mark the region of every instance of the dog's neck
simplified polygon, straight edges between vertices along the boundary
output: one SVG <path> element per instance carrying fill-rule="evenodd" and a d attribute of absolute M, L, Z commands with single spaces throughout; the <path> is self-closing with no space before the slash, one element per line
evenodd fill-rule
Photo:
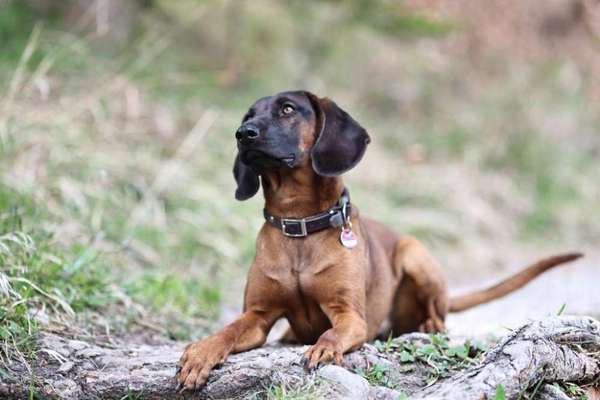
<path fill-rule="evenodd" d="M 316 214 L 326 210 L 336 204 L 344 189 L 344 185 L 341 177 L 325 177 L 317 175 L 310 166 L 301 168 L 287 169 L 266 172 L 261 175 L 265 202 L 265 209 L 270 214 L 282 218 L 300 218 Z"/>

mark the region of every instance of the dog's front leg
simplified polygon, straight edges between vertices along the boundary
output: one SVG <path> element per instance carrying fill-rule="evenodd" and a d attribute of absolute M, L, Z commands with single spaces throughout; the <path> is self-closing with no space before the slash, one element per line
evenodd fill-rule
<path fill-rule="evenodd" d="M 357 349 L 366 341 L 367 331 L 367 324 L 364 318 L 358 310 L 354 310 L 347 305 L 333 304 L 321 307 L 332 323 L 332 327 L 323 333 L 319 338 L 315 345 L 311 346 L 304 354 L 308 368 L 312 369 L 316 367 L 321 363 L 335 361 L 339 366 L 342 362 L 344 353 Z"/>
<path fill-rule="evenodd" d="M 217 333 L 187 346 L 179 362 L 180 370 L 177 374 L 177 381 L 187 389 L 194 389 L 203 385 L 213 367 L 224 362 L 227 356 L 231 353 L 240 352 L 261 346 L 265 341 L 269 331 L 275 320 L 279 317 L 278 313 L 249 309 L 242 314 L 238 319 Z"/>

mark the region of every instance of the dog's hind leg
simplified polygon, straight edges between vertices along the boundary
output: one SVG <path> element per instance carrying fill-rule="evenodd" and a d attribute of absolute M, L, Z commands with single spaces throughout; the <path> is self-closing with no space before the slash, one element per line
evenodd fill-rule
<path fill-rule="evenodd" d="M 300 343 L 296 336 L 291 327 L 288 327 L 284 334 L 280 337 L 279 342 L 287 344 L 296 344 Z"/>
<path fill-rule="evenodd" d="M 448 310 L 448 298 L 446 281 L 439 264 L 427 250 L 423 244 L 413 237 L 402 237 L 396 244 L 393 262 L 395 267 L 403 272 L 403 278 L 396 292 L 390 315 L 390 323 L 393 336 L 409 332 L 418 331 L 431 333 L 445 330 L 444 320 Z"/>

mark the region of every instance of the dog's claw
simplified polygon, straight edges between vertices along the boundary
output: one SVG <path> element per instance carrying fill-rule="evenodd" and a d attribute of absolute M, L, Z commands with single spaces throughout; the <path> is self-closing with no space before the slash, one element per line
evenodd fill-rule
<path fill-rule="evenodd" d="M 311 371 L 314 369 L 310 367 L 310 361 L 306 356 L 302 356 L 302 362 L 304 369 L 309 370 L 307 371 Z"/>
<path fill-rule="evenodd" d="M 303 360 L 302 362 L 304 369 L 311 373 L 318 369 L 319 365 L 319 363 L 316 365 L 311 367 L 310 362 L 310 361 L 307 357 L 303 356 Z"/>
<path fill-rule="evenodd" d="M 180 382 L 178 382 L 175 388 L 175 391 L 179 393 L 181 393 L 183 386 L 184 385 Z"/>

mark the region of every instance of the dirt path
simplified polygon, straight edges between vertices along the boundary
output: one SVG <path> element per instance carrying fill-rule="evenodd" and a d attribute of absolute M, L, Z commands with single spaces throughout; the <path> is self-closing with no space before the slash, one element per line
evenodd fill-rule
<path fill-rule="evenodd" d="M 455 334 L 481 334 L 492 333 L 504 334 L 507 327 L 511 328 L 521 324 L 530 319 L 556 314 L 563 304 L 565 304 L 564 313 L 591 315 L 596 317 L 600 316 L 600 254 L 589 255 L 572 266 L 555 269 L 544 274 L 520 290 L 504 298 L 459 314 L 450 315 L 448 319 L 448 327 Z M 481 282 L 475 285 L 452 290 L 453 293 L 464 292 L 480 287 L 485 286 L 486 282 Z M 487 284 L 496 282 L 498 278 L 490 278 Z"/>

